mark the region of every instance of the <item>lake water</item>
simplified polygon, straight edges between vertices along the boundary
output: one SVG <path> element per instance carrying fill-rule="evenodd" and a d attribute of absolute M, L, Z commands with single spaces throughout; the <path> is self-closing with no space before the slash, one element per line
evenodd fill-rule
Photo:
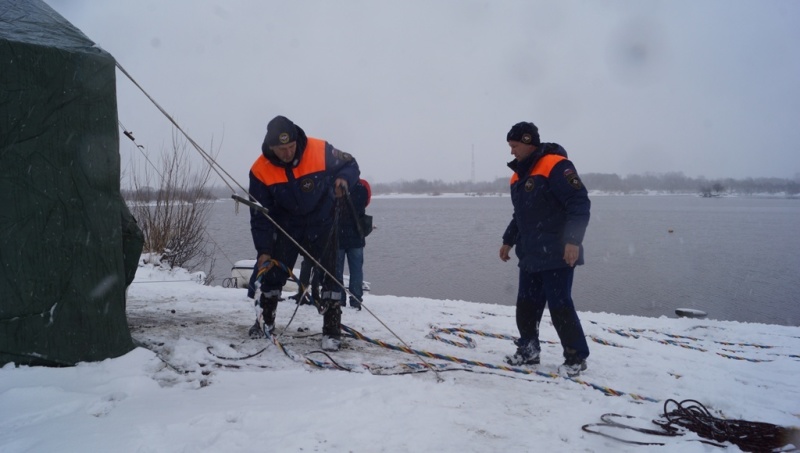
<path fill-rule="evenodd" d="M 584 240 L 586 264 L 577 268 L 572 293 L 578 310 L 656 317 L 675 317 L 675 308 L 693 308 L 705 311 L 714 319 L 800 326 L 800 319 L 800 200 L 746 197 L 704 198 L 689 196 L 592 196 L 592 217 Z M 517 288 L 516 257 L 505 264 L 497 258 L 503 232 L 513 212 L 510 197 L 442 197 L 374 197 L 367 210 L 374 218 L 376 229 L 367 239 L 365 254 L 365 279 L 371 283 L 373 294 L 448 299 L 514 305 Z M 208 230 L 218 248 L 214 272 L 218 285 L 236 260 L 255 258 L 249 231 L 249 213 L 243 206 L 236 215 L 233 201 L 221 201 L 214 206 Z"/>

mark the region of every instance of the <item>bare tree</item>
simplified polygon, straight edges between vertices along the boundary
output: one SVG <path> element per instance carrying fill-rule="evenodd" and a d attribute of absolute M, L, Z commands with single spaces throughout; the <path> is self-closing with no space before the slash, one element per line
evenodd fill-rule
<path fill-rule="evenodd" d="M 172 149 L 162 152 L 159 169 L 153 165 L 145 166 L 142 172 L 133 167 L 131 171 L 131 179 L 134 191 L 132 199 L 134 203 L 132 210 L 145 237 L 144 251 L 162 255 L 161 261 L 173 266 L 184 267 L 190 264 L 200 264 L 208 260 L 211 254 L 205 229 L 213 200 L 208 189 L 211 177 L 211 166 L 205 165 L 199 171 L 189 158 L 188 145 L 187 141 L 173 131 L 172 138 Z M 212 143 L 212 157 L 216 157 Z"/>

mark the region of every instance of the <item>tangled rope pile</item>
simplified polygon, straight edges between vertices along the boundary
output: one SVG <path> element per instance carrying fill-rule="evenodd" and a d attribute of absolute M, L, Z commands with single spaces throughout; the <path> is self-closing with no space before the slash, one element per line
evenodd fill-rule
<path fill-rule="evenodd" d="M 690 430 L 704 438 L 713 440 L 717 442 L 729 442 L 734 444 L 744 451 L 754 452 L 771 451 L 781 448 L 792 442 L 792 437 L 796 442 L 800 436 L 800 430 L 787 428 L 768 423 L 739 420 L 723 419 L 715 417 L 700 403 L 694 400 L 686 400 L 679 403 L 674 400 L 666 400 L 664 408 L 664 414 L 665 422 L 653 421 L 666 430 L 675 429 L 676 425 Z M 676 408 L 671 411 L 666 411 L 670 404 L 675 404 Z M 798 451 L 799 446 L 795 444 L 795 449 L 789 451 Z"/>
<path fill-rule="evenodd" d="M 673 437 L 682 436 L 686 429 L 707 440 L 697 440 L 707 444 L 723 448 L 726 446 L 716 442 L 729 442 L 748 452 L 771 452 L 778 451 L 785 452 L 800 451 L 800 429 L 788 428 L 768 423 L 726 419 L 715 417 L 697 400 L 685 400 L 680 403 L 670 398 L 664 405 L 663 420 L 652 420 L 662 431 L 635 427 L 618 422 L 613 418 L 634 418 L 630 416 L 610 413 L 601 416 L 601 423 L 588 424 L 581 427 L 583 431 L 635 445 L 666 445 L 661 442 L 646 442 L 623 439 L 595 429 L 600 428 L 626 429 L 650 435 Z M 786 445 L 793 445 L 794 448 L 786 449 Z M 675 409 L 667 410 L 674 405 Z"/>

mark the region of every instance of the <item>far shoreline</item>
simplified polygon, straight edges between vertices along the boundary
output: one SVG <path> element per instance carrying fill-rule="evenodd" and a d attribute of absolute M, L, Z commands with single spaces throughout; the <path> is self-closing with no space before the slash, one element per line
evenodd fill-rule
<path fill-rule="evenodd" d="M 749 194 L 733 193 L 723 194 L 707 197 L 695 192 L 688 192 L 682 193 L 659 191 L 623 192 L 596 191 L 590 190 L 588 195 L 591 197 L 631 196 L 635 197 L 644 196 L 669 196 L 680 197 L 717 198 L 759 198 L 782 199 L 800 199 L 799 195 L 790 195 L 785 192 L 779 193 L 759 193 Z M 494 192 L 492 193 L 426 193 L 422 194 L 406 193 L 371 194 L 373 199 L 428 198 L 477 198 L 510 197 L 509 193 L 502 193 Z"/>

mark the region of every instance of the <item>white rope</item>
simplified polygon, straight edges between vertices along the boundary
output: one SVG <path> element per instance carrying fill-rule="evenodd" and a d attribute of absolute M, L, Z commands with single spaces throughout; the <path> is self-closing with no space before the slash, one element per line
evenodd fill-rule
<path fill-rule="evenodd" d="M 249 196 L 250 194 L 223 168 L 217 163 L 211 155 L 207 152 L 181 128 L 179 124 L 146 92 L 117 61 L 115 66 L 138 88 L 174 126 L 201 155 L 205 161 L 209 164 L 210 168 L 217 174 L 233 193 L 237 193 L 234 187 L 228 182 L 227 178 L 240 189 Z"/>

